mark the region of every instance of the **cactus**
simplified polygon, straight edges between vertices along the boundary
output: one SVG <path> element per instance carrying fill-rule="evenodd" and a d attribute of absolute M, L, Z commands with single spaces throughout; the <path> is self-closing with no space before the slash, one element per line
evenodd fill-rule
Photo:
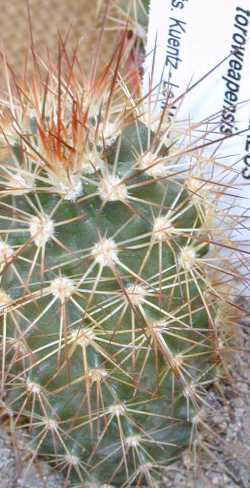
<path fill-rule="evenodd" d="M 121 11 L 124 15 L 124 13 L 130 17 L 131 21 L 136 23 L 145 28 L 147 27 L 148 17 L 147 15 L 149 7 L 149 0 L 128 0 L 130 1 L 122 0 L 118 0 L 117 5 L 117 9 Z"/>
<path fill-rule="evenodd" d="M 2 344 L 1 385 L 3 411 L 11 416 L 13 429 L 27 428 L 31 435 L 30 445 L 33 454 L 27 465 L 39 454 L 64 473 L 66 486 L 103 487 L 157 486 L 167 466 L 193 443 L 208 386 L 220 377 L 226 364 L 225 352 L 232 333 L 224 327 L 221 317 L 227 308 L 233 316 L 233 284 L 240 276 L 235 267 L 241 258 L 241 252 L 229 235 L 236 221 L 230 207 L 220 207 L 220 200 L 227 188 L 220 185 L 214 171 L 215 157 L 208 168 L 200 134 L 181 146 L 182 132 L 169 117 L 167 109 L 158 120 L 151 119 L 150 100 L 133 99 L 119 72 L 120 53 L 102 75 L 89 79 L 76 72 L 79 64 L 70 61 L 63 48 L 59 67 L 47 66 L 36 57 L 32 83 L 15 83 L 7 98 L 1 102 L 1 136 L 0 256 L 1 278 L 0 304 Z"/>

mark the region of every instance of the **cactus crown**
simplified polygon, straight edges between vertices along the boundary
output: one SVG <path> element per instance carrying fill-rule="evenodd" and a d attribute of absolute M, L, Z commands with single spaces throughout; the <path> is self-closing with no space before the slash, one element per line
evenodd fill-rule
<path fill-rule="evenodd" d="M 185 134 L 168 116 L 167 109 L 159 121 L 151 117 L 150 100 L 133 99 L 119 72 L 118 62 L 92 81 L 76 75 L 75 66 L 65 54 L 58 69 L 37 64 L 32 84 L 16 84 L 2 106 L 1 118 L 0 221 L 0 256 L 1 278 L 0 307 L 2 334 L 2 390 L 6 407 L 14 416 L 16 427 L 21 424 L 29 427 L 34 455 L 40 454 L 63 471 L 69 486 L 156 486 L 166 465 L 174 460 L 191 441 L 207 386 L 213 381 L 224 362 L 224 349 L 230 337 L 218 320 L 223 306 L 233 310 L 231 283 L 237 274 L 233 267 L 241 253 L 230 240 L 228 232 L 235 222 L 228 209 L 219 205 L 222 192 L 214 175 L 215 158 L 211 159 L 209 170 L 202 148 L 200 133 L 192 143 L 181 144 Z M 230 249 L 230 255 L 225 255 L 223 248 Z"/>

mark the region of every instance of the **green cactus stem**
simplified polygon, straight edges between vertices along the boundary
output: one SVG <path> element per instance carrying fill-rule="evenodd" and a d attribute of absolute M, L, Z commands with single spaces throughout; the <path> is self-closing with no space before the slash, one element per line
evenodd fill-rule
<path fill-rule="evenodd" d="M 231 247 L 221 225 L 233 220 L 223 209 L 220 220 L 218 182 L 202 178 L 200 148 L 187 153 L 172 141 L 173 123 L 167 116 L 151 124 L 145 114 L 144 101 L 132 101 L 128 90 L 117 73 L 107 71 L 93 83 L 79 82 L 66 58 L 65 79 L 46 70 L 43 81 L 35 71 L 34 84 L 14 89 L 7 111 L 2 111 L 3 143 L 5 149 L 0 172 L 0 256 L 1 278 L 0 304 L 2 345 L 2 390 L 4 407 L 12 414 L 16 428 L 27 427 L 31 434 L 32 460 L 39 454 L 64 473 L 67 486 L 141 486 L 156 487 L 167 465 L 180 456 L 184 449 L 191 445 L 207 387 L 217 376 L 223 360 L 222 328 L 218 326 L 218 312 L 225 303 L 222 287 L 234 279 L 228 260 L 220 257 L 221 247 Z M 185 158 L 189 158 L 189 168 L 184 170 L 182 165 Z"/>

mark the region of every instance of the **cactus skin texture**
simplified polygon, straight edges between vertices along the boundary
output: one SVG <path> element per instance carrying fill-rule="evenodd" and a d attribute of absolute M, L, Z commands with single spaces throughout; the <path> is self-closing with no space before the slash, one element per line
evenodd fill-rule
<path fill-rule="evenodd" d="M 216 379 L 224 363 L 223 348 L 229 339 L 218 318 L 221 307 L 230 306 L 229 283 L 235 276 L 228 258 L 219 259 L 221 247 L 234 248 L 221 229 L 233 220 L 224 208 L 220 221 L 218 201 L 220 197 L 217 181 L 202 179 L 201 148 L 186 152 L 170 141 L 175 129 L 166 115 L 152 124 L 142 102 L 132 100 L 116 68 L 90 81 L 81 78 L 81 85 L 63 50 L 60 70 L 45 69 L 44 79 L 35 64 L 33 84 L 16 86 L 3 107 L 1 122 L 2 163 L 0 173 L 1 192 L 0 243 L 1 286 L 0 299 L 2 346 L 2 405 L 12 417 L 15 428 L 27 427 L 31 434 L 32 461 L 39 454 L 64 473 L 66 486 L 99 487 L 158 486 L 165 468 L 192 444 L 207 387 Z M 180 169 L 180 160 L 185 157 L 193 161 L 192 169 Z M 228 286 L 225 300 L 223 286 Z M 216 213 L 218 227 L 213 218 Z"/>

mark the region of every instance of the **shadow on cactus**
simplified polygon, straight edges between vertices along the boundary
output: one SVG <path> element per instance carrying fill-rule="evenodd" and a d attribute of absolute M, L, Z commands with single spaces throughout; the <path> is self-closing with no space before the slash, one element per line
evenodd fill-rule
<path fill-rule="evenodd" d="M 194 135 L 192 145 L 180 145 L 184 133 L 169 119 L 167 109 L 159 121 L 151 121 L 149 101 L 134 100 L 119 72 L 119 54 L 103 74 L 90 80 L 78 72 L 78 63 L 71 63 L 62 46 L 59 70 L 36 59 L 32 84 L 9 81 L 14 86 L 5 101 L 1 99 L 0 248 L 1 283 L 0 300 L 2 348 L 2 406 L 13 418 L 15 429 L 26 427 L 31 434 L 31 447 L 34 454 L 27 467 L 37 455 L 42 456 L 64 473 L 67 486 L 157 487 L 167 466 L 192 444 L 199 429 L 199 419 L 208 386 L 222 375 L 230 333 L 218 318 L 226 306 L 231 312 L 235 309 L 233 283 L 241 278 L 236 268 L 243 255 L 228 235 L 236 223 L 230 207 L 220 206 L 223 190 L 215 176 L 216 157 L 209 167 L 203 154 L 201 131 Z"/>

